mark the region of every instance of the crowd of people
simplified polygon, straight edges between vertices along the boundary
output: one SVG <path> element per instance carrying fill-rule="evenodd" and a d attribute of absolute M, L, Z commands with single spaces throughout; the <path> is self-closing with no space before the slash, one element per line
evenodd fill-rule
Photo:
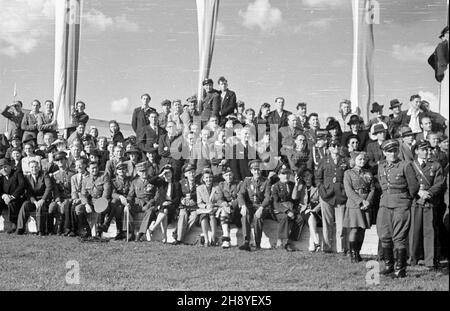
<path fill-rule="evenodd" d="M 214 89 L 214 80 L 205 79 L 202 99 L 193 96 L 185 100 L 163 100 L 160 111 L 152 104 L 150 94 L 141 95 L 141 105 L 133 111 L 131 122 L 135 135 L 125 138 L 116 120 L 109 121 L 110 137 L 100 136 L 97 128 L 85 129 L 89 118 L 85 112 L 86 104 L 78 101 L 72 111 L 73 127 L 59 133 L 51 100 L 45 101 L 43 112 L 39 100 L 33 100 L 31 111 L 23 114 L 21 101 L 15 101 L 4 109 L 2 115 L 10 120 L 11 129 L 0 139 L 0 211 L 12 223 L 8 233 L 25 234 L 27 218 L 35 212 L 38 235 L 91 236 L 90 217 L 96 215 L 96 236 L 101 237 L 114 219 L 117 230 L 116 240 L 144 241 L 146 231 L 162 230 L 163 242 L 167 242 L 167 228 L 169 223 L 177 221 L 173 244 L 182 244 L 189 230 L 198 223 L 201 227 L 200 245 L 230 248 L 230 225 L 235 224 L 242 230 L 243 241 L 239 250 L 260 249 L 264 219 L 272 219 L 278 222 L 278 239 L 276 248 L 296 251 L 293 241 L 299 240 L 307 225 L 309 232 L 309 252 L 340 252 L 350 257 L 351 262 L 360 262 L 365 230 L 376 224 L 379 238 L 379 258 L 387 263 L 383 273 L 401 277 L 406 275 L 407 259 L 412 266 L 423 260 L 426 267 L 436 269 L 440 260 L 448 257 L 448 210 L 444 197 L 448 187 L 448 137 L 447 120 L 437 113 L 430 110 L 429 104 L 418 95 L 411 95 L 406 111 L 399 99 L 390 100 L 387 115 L 383 105 L 373 102 L 371 112 L 375 118 L 365 121 L 356 113 L 352 112 L 350 100 L 342 100 L 336 108 L 337 114 L 321 124 L 319 116 L 304 102 L 297 103 L 295 112 L 285 110 L 285 99 L 279 96 L 272 104 L 263 102 L 258 112 L 239 101 L 223 76 L 218 81 L 219 90 Z M 142 212 L 144 217 L 137 228 L 133 219 Z M 254 230 L 254 245 L 250 244 L 252 226 Z M 217 236 L 220 225 L 223 237 Z M 317 228 L 322 227 L 322 240 Z M 123 221 L 127 215 L 131 221 Z"/>

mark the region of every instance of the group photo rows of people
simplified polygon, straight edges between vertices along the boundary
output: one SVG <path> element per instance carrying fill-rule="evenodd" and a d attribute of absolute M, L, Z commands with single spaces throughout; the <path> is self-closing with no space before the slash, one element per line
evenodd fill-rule
<path fill-rule="evenodd" d="M 387 103 L 371 103 L 372 120 L 364 120 L 352 107 L 350 100 L 337 100 L 329 112 L 335 116 L 320 116 L 305 102 L 295 103 L 295 111 L 285 110 L 285 99 L 281 96 L 261 104 L 258 112 L 247 107 L 228 86 L 227 78 L 219 77 L 216 90 L 212 79 L 203 80 L 203 97 L 192 96 L 184 100 L 165 100 L 155 105 L 147 92 L 140 97 L 140 105 L 133 110 L 131 123 L 134 134 L 125 138 L 117 121 L 109 121 L 110 136 L 100 136 L 97 127 L 87 128 L 89 103 L 76 102 L 71 113 L 73 127 L 60 130 L 56 121 L 53 101 L 32 100 L 30 112 L 23 113 L 23 103 L 18 99 L 5 107 L 1 115 L 9 120 L 8 132 L 0 135 L 0 214 L 11 223 L 7 234 L 27 235 L 27 222 L 31 214 L 36 219 L 37 236 L 57 235 L 82 239 L 101 238 L 114 220 L 117 233 L 113 240 L 146 241 L 146 233 L 161 230 L 163 243 L 167 243 L 168 225 L 175 222 L 174 245 L 185 244 L 185 238 L 194 226 L 201 226 L 200 244 L 204 247 L 231 248 L 230 229 L 233 224 L 242 232 L 242 243 L 237 247 L 243 251 L 261 250 L 264 220 L 271 219 L 277 222 L 277 242 L 275 248 L 291 252 L 299 250 L 293 244 L 309 231 L 309 252 L 342 253 L 354 264 L 362 261 L 360 253 L 366 230 L 376 225 L 378 237 L 378 259 L 385 262 L 383 274 L 405 278 L 407 265 L 423 264 L 429 270 L 439 269 L 441 260 L 448 259 L 448 121 L 418 95 L 409 95 L 406 100 L 394 99 Z M 92 228 L 89 220 L 95 214 L 95 237 L 91 237 Z M 140 213 L 142 220 L 138 225 L 133 221 Z M 251 238 L 254 229 L 254 245 Z"/>

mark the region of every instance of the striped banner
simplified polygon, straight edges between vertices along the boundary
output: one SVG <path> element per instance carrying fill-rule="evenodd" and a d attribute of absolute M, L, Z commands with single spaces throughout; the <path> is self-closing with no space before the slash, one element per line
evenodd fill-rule
<path fill-rule="evenodd" d="M 55 60 L 54 83 L 54 95 L 55 115 L 59 129 L 65 129 L 72 126 L 71 113 L 71 107 L 75 104 L 76 98 L 77 79 L 80 36 L 81 6 L 81 0 L 59 0 L 55 2 Z"/>
<path fill-rule="evenodd" d="M 353 24 L 354 41 L 353 54 L 353 64 L 351 92 L 352 111 L 362 116 L 366 122 L 370 119 L 370 106 L 374 99 L 374 72 L 373 63 L 374 41 L 373 26 L 376 15 L 375 8 L 378 8 L 373 4 L 377 1 L 367 0 L 352 0 Z"/>
<path fill-rule="evenodd" d="M 197 6 L 198 27 L 199 39 L 199 69 L 198 98 L 199 100 L 203 98 L 203 89 L 202 84 L 203 80 L 209 77 L 209 75 L 213 54 L 215 37 L 219 6 L 219 0 L 196 0 Z"/>

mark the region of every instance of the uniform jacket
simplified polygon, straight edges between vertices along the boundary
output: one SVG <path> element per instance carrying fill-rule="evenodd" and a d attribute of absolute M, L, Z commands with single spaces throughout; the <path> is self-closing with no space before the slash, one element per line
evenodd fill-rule
<path fill-rule="evenodd" d="M 123 178 L 118 178 L 120 177 L 116 176 L 117 177 L 111 180 L 112 192 L 112 199 L 114 199 L 119 200 L 120 196 L 125 196 L 123 197 L 127 198 L 131 187 L 131 179 L 127 176 Z"/>
<path fill-rule="evenodd" d="M 32 197 L 38 200 L 42 199 L 45 201 L 51 201 L 52 197 L 53 184 L 49 176 L 42 172 L 40 172 L 35 183 L 31 174 L 26 176 L 25 177 L 25 187 L 27 195 L 28 201 Z"/>
<path fill-rule="evenodd" d="M 81 200 L 83 204 L 93 204 L 92 200 L 102 197 L 108 200 L 111 200 L 111 186 L 110 177 L 106 174 L 100 175 L 95 178 L 89 175 L 82 180 Z"/>
<path fill-rule="evenodd" d="M 193 200 L 197 205 L 197 186 L 194 180 L 191 186 L 186 178 L 181 181 L 181 184 L 182 198 L 186 198 L 187 194 L 191 195 L 190 196 L 190 199 Z M 191 208 L 195 208 L 198 206 L 196 205 L 194 206 L 188 206 Z"/>
<path fill-rule="evenodd" d="M 318 186 L 320 197 L 326 202 L 331 205 L 342 204 L 346 202 L 347 197 L 346 197 L 343 183 L 343 179 L 344 173 L 349 167 L 348 160 L 338 155 L 337 158 L 337 163 L 335 164 L 330 154 L 319 162 L 318 168 L 316 172 L 316 182 Z"/>
<path fill-rule="evenodd" d="M 319 165 L 321 159 L 325 158 L 327 155 L 327 151 L 326 147 L 321 148 L 315 147 L 317 146 L 312 146 L 310 149 L 309 162 L 307 163 L 307 167 L 313 170 L 317 169 Z"/>
<path fill-rule="evenodd" d="M 378 178 L 382 191 L 380 202 L 380 207 L 383 206 L 389 208 L 410 208 L 412 201 L 419 189 L 419 184 L 414 170 L 410 162 L 398 160 L 389 164 L 385 159 L 379 162 L 378 171 Z"/>
<path fill-rule="evenodd" d="M 71 179 L 72 177 L 75 173 L 69 170 L 64 171 L 58 170 L 53 175 L 54 192 L 54 196 L 55 200 L 61 202 L 65 200 L 66 199 L 70 199 L 71 197 Z"/>
<path fill-rule="evenodd" d="M 431 195 L 431 199 L 428 199 L 427 202 L 437 205 L 442 202 L 439 202 L 442 197 L 441 195 L 444 191 L 445 179 L 443 173 L 442 167 L 438 162 L 430 160 L 425 161 L 425 167 L 421 167 L 419 163 L 418 159 L 415 159 L 412 165 L 416 174 L 416 177 L 419 183 L 421 189 L 428 191 Z M 416 197 L 417 201 L 415 202 L 420 202 L 419 196 Z M 421 204 L 425 203 L 422 199 Z"/>
<path fill-rule="evenodd" d="M 127 176 L 133 179 L 138 175 L 137 173 L 136 164 L 138 163 L 134 163 L 130 160 L 124 162 L 127 166 Z"/>
<path fill-rule="evenodd" d="M 271 201 L 271 191 L 270 182 L 267 178 L 262 177 L 256 180 L 252 177 L 246 177 L 242 183 L 238 195 L 238 201 L 240 206 L 246 205 L 248 209 L 249 208 L 257 208 L 261 206 L 265 209 L 269 209 Z"/>
<path fill-rule="evenodd" d="M 273 201 L 273 208 L 276 213 L 286 213 L 289 211 L 293 212 L 294 208 L 294 201 L 292 197 L 292 194 L 294 190 L 295 185 L 293 182 L 289 181 L 285 183 L 278 181 L 273 185 L 271 190 Z M 290 207 L 282 203 L 289 203 Z"/>
<path fill-rule="evenodd" d="M 233 180 L 230 184 L 225 181 L 220 182 L 218 186 L 218 190 L 220 191 L 220 195 L 223 201 L 224 201 L 231 204 L 233 208 L 237 207 L 238 205 L 238 197 L 240 189 L 241 183 L 240 181 Z"/>
<path fill-rule="evenodd" d="M 379 141 L 375 141 L 368 144 L 367 149 L 368 163 L 371 168 L 372 168 L 372 172 L 373 174 L 377 174 L 378 164 L 378 162 L 384 159 L 385 158 L 381 148 L 381 145 L 377 142 Z"/>
<path fill-rule="evenodd" d="M 140 204 L 142 206 L 148 203 L 152 199 L 155 197 L 156 187 L 150 182 L 150 178 L 146 179 L 145 180 L 139 177 L 131 181 L 130 189 L 128 195 L 127 200 L 132 203 L 136 204 Z"/>
<path fill-rule="evenodd" d="M 308 149 L 302 151 L 298 151 L 293 149 L 287 149 L 285 153 L 287 158 L 290 169 L 294 171 L 294 172 L 298 172 L 301 168 L 303 170 L 307 168 L 311 168 L 307 165 L 311 165 L 312 161 L 310 159 L 310 153 Z"/>
<path fill-rule="evenodd" d="M 370 171 L 362 169 L 353 168 L 348 170 L 344 174 L 344 187 L 348 200 L 347 198 L 346 207 L 354 209 L 359 209 L 362 205 L 363 200 L 365 200 L 372 204 L 373 197 L 375 192 L 375 188 L 373 175 Z"/>
<path fill-rule="evenodd" d="M 82 198 L 80 196 L 82 188 L 82 183 L 83 179 L 90 175 L 86 174 L 75 173 L 71 178 L 71 198 L 74 200 Z"/>

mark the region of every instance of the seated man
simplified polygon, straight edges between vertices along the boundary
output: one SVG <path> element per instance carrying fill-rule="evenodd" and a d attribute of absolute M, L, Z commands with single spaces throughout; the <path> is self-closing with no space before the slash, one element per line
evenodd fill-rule
<path fill-rule="evenodd" d="M 9 212 L 9 220 L 12 224 L 11 230 L 8 230 L 9 235 L 14 232 L 17 227 L 17 220 L 19 211 L 23 203 L 24 199 L 24 177 L 21 171 L 14 171 L 8 159 L 0 159 L 0 216 L 2 211 L 7 209 Z"/>
<path fill-rule="evenodd" d="M 112 199 L 111 204 L 115 212 L 111 216 L 115 218 L 116 224 L 117 233 L 114 240 L 120 240 L 124 239 L 123 221 L 124 209 L 129 203 L 127 199 L 128 194 L 130 189 L 132 178 L 126 175 L 127 169 L 127 164 L 123 162 L 119 162 L 116 166 L 116 177 L 111 181 L 112 189 Z"/>
<path fill-rule="evenodd" d="M 76 173 L 71 178 L 71 194 L 72 204 L 71 208 L 70 213 L 65 215 L 65 231 L 64 235 L 73 237 L 77 235 L 77 231 L 79 234 L 79 219 L 83 219 L 83 215 L 76 215 L 75 207 L 81 204 L 81 197 L 82 181 L 89 176 L 89 174 L 86 169 L 88 163 L 86 158 L 80 157 L 74 161 L 74 166 Z"/>
<path fill-rule="evenodd" d="M 59 170 L 53 174 L 54 194 L 54 200 L 49 204 L 48 227 L 49 234 L 54 234 L 54 220 L 56 217 L 56 232 L 58 235 L 62 235 L 65 228 L 66 232 L 70 230 L 70 222 L 67 223 L 68 227 L 64 228 L 64 216 L 70 214 L 70 208 L 72 203 L 71 194 L 71 179 L 74 173 L 68 169 L 67 153 L 63 151 L 56 153 L 54 158 Z"/>
<path fill-rule="evenodd" d="M 183 171 L 185 178 L 181 183 L 181 188 L 182 194 L 181 203 L 179 207 L 179 215 L 177 227 L 177 236 L 174 245 L 181 244 L 185 236 L 191 229 L 194 225 L 198 217 L 198 215 L 196 211 L 198 207 L 197 204 L 197 195 L 196 190 L 197 186 L 195 182 L 195 166 L 189 164 L 184 167 Z"/>
<path fill-rule="evenodd" d="M 220 195 L 221 206 L 218 211 L 219 218 L 221 223 L 223 233 L 222 242 L 222 248 L 230 248 L 230 224 L 234 218 L 233 216 L 239 214 L 238 197 L 239 189 L 241 182 L 235 179 L 231 168 L 226 166 L 223 171 L 223 175 L 224 181 L 219 183 L 218 188 Z"/>
<path fill-rule="evenodd" d="M 297 218 L 296 212 L 294 209 L 294 202 L 292 198 L 292 193 L 294 189 L 294 183 L 289 180 L 290 170 L 284 167 L 280 171 L 278 175 L 279 181 L 272 186 L 273 206 L 274 213 L 278 222 L 278 235 L 277 248 L 283 248 L 290 252 L 298 250 L 289 243 L 289 233 L 293 223 Z"/>
<path fill-rule="evenodd" d="M 260 167 L 261 160 L 254 160 L 249 162 L 249 166 L 253 177 L 246 177 L 239 190 L 238 199 L 240 210 L 243 234 L 244 236 L 244 244 L 238 248 L 241 250 L 251 251 L 250 244 L 251 223 L 254 222 L 256 249 L 260 249 L 264 217 L 269 212 L 270 204 L 270 197 L 271 197 L 269 180 L 263 177 L 262 178 Z"/>
<path fill-rule="evenodd" d="M 23 204 L 19 212 L 16 232 L 20 235 L 25 233 L 25 228 L 27 220 L 31 213 L 35 211 L 36 213 L 36 217 L 37 235 L 42 236 L 47 234 L 47 223 L 46 221 L 49 205 L 51 201 L 52 190 L 53 186 L 50 177 L 40 170 L 38 162 L 34 161 L 29 161 L 30 175 L 25 176 L 25 187 L 27 195 L 27 199 Z"/>
<path fill-rule="evenodd" d="M 83 179 L 81 193 L 81 204 L 75 207 L 76 215 L 80 215 L 82 216 L 80 220 L 83 229 L 88 231 L 87 235 L 89 236 L 90 230 L 89 225 L 87 221 L 86 214 L 95 213 L 94 206 L 97 200 L 102 197 L 108 201 L 108 206 L 106 210 L 98 215 L 97 220 L 96 237 L 101 237 L 102 232 L 106 232 L 110 223 L 113 212 L 110 204 L 111 198 L 111 188 L 110 179 L 107 174 L 100 175 L 99 167 L 97 162 L 89 162 L 89 176 Z"/>

